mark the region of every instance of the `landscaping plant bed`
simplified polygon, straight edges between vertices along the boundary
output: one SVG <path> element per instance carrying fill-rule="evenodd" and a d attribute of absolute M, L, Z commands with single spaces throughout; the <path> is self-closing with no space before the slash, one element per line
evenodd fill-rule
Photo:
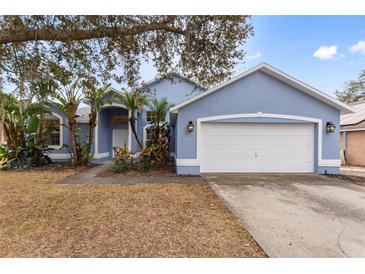
<path fill-rule="evenodd" d="M 136 167 L 133 168 L 129 171 L 125 173 L 119 173 L 111 169 L 104 172 L 100 173 L 97 177 L 101 178 L 106 177 L 122 178 L 127 177 L 180 177 L 201 177 L 198 175 L 180 175 L 175 172 L 172 166 L 168 165 L 165 165 L 167 166 L 157 168 L 153 170 L 149 171 L 141 171 Z"/>
<path fill-rule="evenodd" d="M 264 253 L 239 220 L 230 211 L 208 185 L 171 184 L 99 185 L 58 185 L 53 182 L 75 173 L 75 170 L 44 169 L 35 171 L 0 172 L 0 257 L 265 257 Z"/>

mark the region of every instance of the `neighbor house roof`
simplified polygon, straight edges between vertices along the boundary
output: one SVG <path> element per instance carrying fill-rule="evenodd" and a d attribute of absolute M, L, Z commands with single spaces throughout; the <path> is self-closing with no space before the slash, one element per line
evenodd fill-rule
<path fill-rule="evenodd" d="M 257 71 L 261 71 L 277 79 L 282 81 L 291 86 L 339 110 L 350 113 L 355 111 L 349 106 L 314 88 L 295 78 L 265 63 L 262 63 L 246 71 L 241 73 L 229 80 L 224 82 L 201 93 L 185 101 L 170 108 L 170 112 L 175 112 L 179 109 L 214 92 L 219 90 L 228 85 L 252 74 Z"/>
<path fill-rule="evenodd" d="M 342 128 L 350 129 L 351 128 L 364 128 L 363 122 L 365 121 L 365 100 L 363 100 L 350 104 L 349 105 L 355 110 L 354 113 L 346 114 L 342 114 L 340 118 L 340 124 Z"/>

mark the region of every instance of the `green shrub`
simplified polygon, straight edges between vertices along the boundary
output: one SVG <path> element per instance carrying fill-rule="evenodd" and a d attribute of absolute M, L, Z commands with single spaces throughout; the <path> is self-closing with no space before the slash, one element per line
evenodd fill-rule
<path fill-rule="evenodd" d="M 143 172 L 148 172 L 153 170 L 154 168 L 155 167 L 151 164 L 146 162 L 145 163 L 141 163 L 139 166 L 139 170 Z"/>
<path fill-rule="evenodd" d="M 165 163 L 166 159 L 166 157 L 163 150 L 161 150 L 160 146 L 156 144 L 151 144 L 143 149 L 140 154 L 140 163 L 143 164 L 145 163 L 149 164 L 153 167 L 159 166 Z"/>
<path fill-rule="evenodd" d="M 5 146 L 0 146 L 0 169 L 5 169 L 14 171 L 26 169 L 31 167 L 44 165 L 52 162 L 47 152 L 53 149 L 34 144 L 32 140 L 27 137 L 27 142 L 24 146 L 20 146 L 15 149 L 10 149 Z"/>
<path fill-rule="evenodd" d="M 125 173 L 129 171 L 131 169 L 132 165 L 129 163 L 125 161 L 119 161 L 119 162 L 115 164 L 114 169 L 115 172 L 120 173 Z"/>

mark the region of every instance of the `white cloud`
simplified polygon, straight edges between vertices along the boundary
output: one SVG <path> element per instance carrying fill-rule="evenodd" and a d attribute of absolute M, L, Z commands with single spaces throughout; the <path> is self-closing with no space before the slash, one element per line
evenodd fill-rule
<path fill-rule="evenodd" d="M 256 52 L 255 54 L 245 57 L 248 59 L 256 59 L 261 57 L 262 56 L 261 52 Z"/>
<path fill-rule="evenodd" d="M 358 41 L 357 43 L 353 45 L 349 48 L 350 52 L 354 53 L 358 53 L 363 54 L 365 55 L 365 41 Z"/>
<path fill-rule="evenodd" d="M 337 55 L 337 47 L 336 45 L 333 45 L 329 46 L 322 46 L 313 53 L 313 56 L 323 60 L 327 60 L 331 59 Z"/>

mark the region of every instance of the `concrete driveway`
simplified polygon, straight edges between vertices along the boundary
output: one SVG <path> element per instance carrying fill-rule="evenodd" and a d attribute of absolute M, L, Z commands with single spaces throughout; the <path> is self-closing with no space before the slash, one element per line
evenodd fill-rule
<path fill-rule="evenodd" d="M 365 187 L 360 186 L 329 177 L 316 175 L 275 175 L 271 174 L 261 175 L 212 175 L 203 175 L 219 196 L 224 199 L 233 212 L 244 222 L 249 231 L 258 243 L 262 247 L 269 257 L 365 257 Z"/>

